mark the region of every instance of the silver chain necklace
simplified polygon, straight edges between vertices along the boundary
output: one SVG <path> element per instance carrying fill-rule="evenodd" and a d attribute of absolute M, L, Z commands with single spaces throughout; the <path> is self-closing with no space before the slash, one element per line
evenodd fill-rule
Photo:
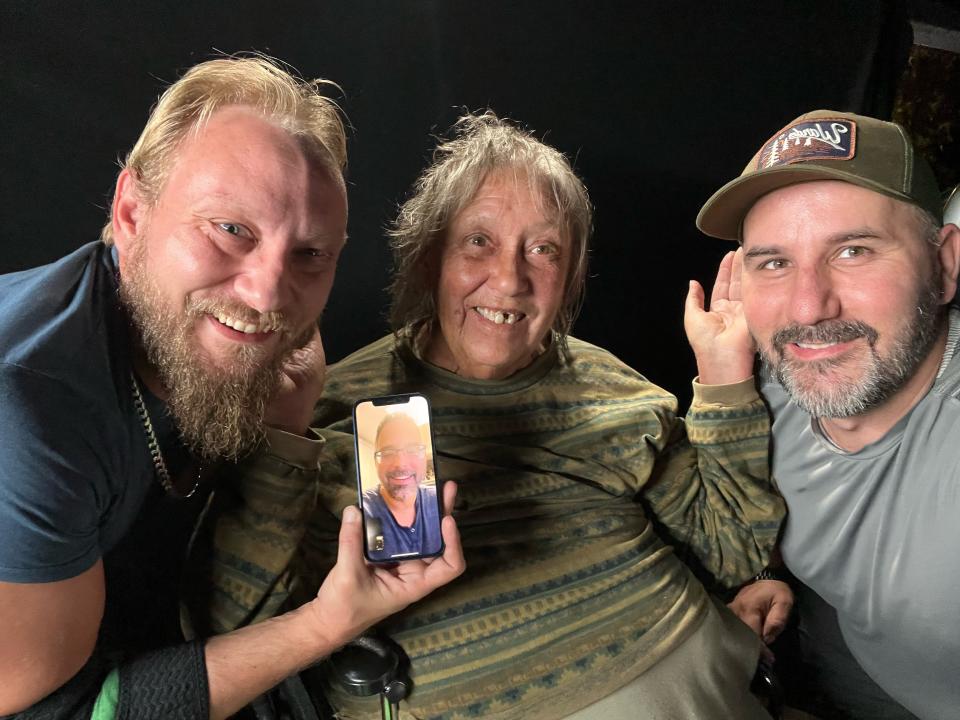
<path fill-rule="evenodd" d="M 194 495 L 199 486 L 201 470 L 198 470 L 193 486 L 186 494 L 180 493 L 172 481 L 161 451 L 159 443 L 136 377 L 131 369 L 130 376 L 134 402 L 136 411 L 141 420 L 145 434 L 152 461 L 154 465 L 157 479 L 162 488 L 169 494 L 181 498 L 188 498 Z"/>

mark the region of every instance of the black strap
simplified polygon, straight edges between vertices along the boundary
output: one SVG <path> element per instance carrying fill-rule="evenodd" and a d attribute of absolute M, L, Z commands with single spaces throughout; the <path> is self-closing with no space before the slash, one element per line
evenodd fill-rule
<path fill-rule="evenodd" d="M 209 689 L 203 647 L 200 640 L 142 654 L 122 664 L 119 669 L 119 683 L 120 689 L 116 720 L 209 720 Z"/>
<path fill-rule="evenodd" d="M 202 643 L 196 641 L 145 653 L 119 665 L 119 700 L 115 720 L 209 720 L 209 689 Z M 109 669 L 96 653 L 92 659 L 67 683 L 22 713 L 8 716 L 10 720 L 88 720 Z"/>

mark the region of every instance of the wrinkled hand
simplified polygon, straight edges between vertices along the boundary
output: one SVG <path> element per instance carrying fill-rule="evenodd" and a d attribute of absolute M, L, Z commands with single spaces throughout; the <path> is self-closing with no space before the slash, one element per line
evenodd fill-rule
<path fill-rule="evenodd" d="M 458 531 L 451 515 L 456 493 L 456 483 L 447 481 L 443 488 L 445 513 L 441 526 L 445 549 L 441 557 L 404 561 L 392 566 L 373 565 L 365 561 L 363 554 L 363 537 L 360 511 L 352 505 L 344 509 L 340 533 L 337 563 L 329 573 L 312 604 L 316 620 L 316 630 L 323 640 L 340 647 L 377 622 L 399 611 L 460 575 L 466 569 Z"/>
<path fill-rule="evenodd" d="M 756 347 L 745 322 L 741 299 L 742 249 L 727 254 L 721 262 L 711 295 L 709 310 L 705 309 L 703 288 L 698 281 L 691 280 L 685 304 L 684 325 L 687 336 L 696 356 L 700 382 L 704 384 L 726 384 L 738 382 L 751 377 Z"/>
<path fill-rule="evenodd" d="M 728 606 L 737 616 L 768 644 L 774 641 L 786 626 L 794 601 L 793 592 L 787 583 L 776 580 L 760 580 L 745 586 Z"/>
<path fill-rule="evenodd" d="M 326 371 L 325 355 L 319 330 L 317 327 L 310 340 L 302 347 L 296 350 L 281 368 L 282 376 L 280 386 L 267 408 L 265 414 L 266 425 L 300 435 L 305 433 L 311 421 L 315 405 L 319 400 L 324 386 Z"/>

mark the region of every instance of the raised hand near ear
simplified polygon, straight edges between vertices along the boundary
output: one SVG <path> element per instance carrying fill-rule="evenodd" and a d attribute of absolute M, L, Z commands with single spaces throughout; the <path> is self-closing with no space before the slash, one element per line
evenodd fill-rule
<path fill-rule="evenodd" d="M 705 307 L 703 287 L 695 280 L 691 280 L 685 304 L 684 324 L 687 336 L 696 356 L 700 382 L 704 384 L 729 384 L 744 380 L 752 376 L 756 346 L 745 323 L 741 297 L 742 249 L 726 254 L 720 265 L 711 295 L 709 309 Z"/>

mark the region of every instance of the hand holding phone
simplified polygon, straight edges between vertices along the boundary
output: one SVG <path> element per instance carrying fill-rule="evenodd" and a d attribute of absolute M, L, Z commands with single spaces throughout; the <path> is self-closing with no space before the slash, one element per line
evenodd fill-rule
<path fill-rule="evenodd" d="M 442 513 L 428 400 L 424 395 L 411 394 L 360 400 L 354 406 L 355 447 L 358 482 L 359 504 L 363 514 L 366 559 L 375 562 L 388 562 L 436 556 L 444 552 L 440 524 Z"/>

